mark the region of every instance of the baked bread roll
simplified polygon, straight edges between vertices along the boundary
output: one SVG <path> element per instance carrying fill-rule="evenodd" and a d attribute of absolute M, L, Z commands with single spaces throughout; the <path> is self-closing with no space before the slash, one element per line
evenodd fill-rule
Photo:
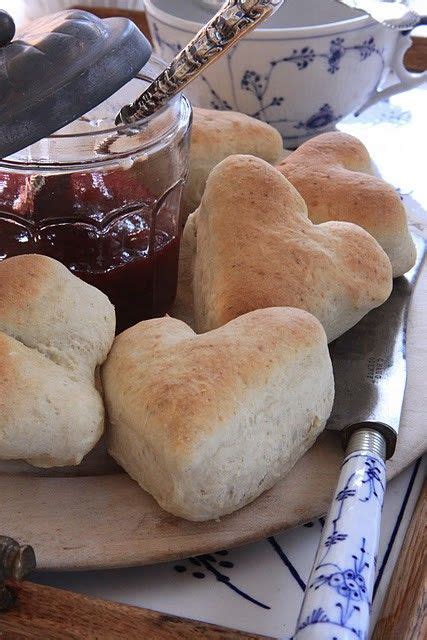
<path fill-rule="evenodd" d="M 118 336 L 102 370 L 102 376 L 110 424 L 108 436 L 109 452 L 140 485 L 167 511 L 193 521 L 216 519 L 249 503 L 283 476 L 309 448 L 324 427 L 332 409 L 334 390 L 333 374 L 324 332 L 319 322 L 311 315 L 296 309 L 277 308 L 261 310 L 243 316 L 215 331 L 198 336 L 184 322 L 168 317 L 142 322 Z"/>
<path fill-rule="evenodd" d="M 228 156 L 236 153 L 249 154 L 262 158 L 268 162 L 274 164 L 278 162 L 283 154 L 283 143 L 280 134 L 271 126 L 247 115 L 230 111 L 222 111 L 194 108 L 190 147 L 189 174 L 183 193 L 183 207 L 184 219 L 199 206 L 205 187 L 208 176 L 213 167 Z"/>
<path fill-rule="evenodd" d="M 196 225 L 193 285 L 196 331 L 203 332 L 222 326 L 232 319 L 255 309 L 277 306 L 297 307 L 310 312 L 321 321 L 330 342 L 356 324 L 367 312 L 383 303 L 390 295 L 392 287 L 392 273 L 389 259 L 376 241 L 360 227 L 349 223 L 333 222 L 315 225 L 308 219 L 306 206 L 301 196 L 279 171 L 262 160 L 248 156 L 231 156 L 217 166 L 210 175 L 202 202 L 191 223 Z"/>
<path fill-rule="evenodd" d="M 194 308 L 193 285 L 193 266 L 196 250 L 196 223 L 195 212 L 188 217 L 181 237 L 178 274 L 177 292 L 174 304 L 171 311 L 172 316 L 179 319 L 194 328 Z"/>
<path fill-rule="evenodd" d="M 310 219 L 317 224 L 329 221 L 346 221 L 360 225 L 375 238 L 387 254 L 392 264 L 394 277 L 402 275 L 414 266 L 416 258 L 416 250 L 408 228 L 406 210 L 396 190 L 380 178 L 372 176 L 372 164 L 368 151 L 360 141 L 352 136 L 341 132 L 330 132 L 313 138 L 303 144 L 280 164 L 279 169 L 299 192 L 306 202 Z"/>
<path fill-rule="evenodd" d="M 115 311 L 107 297 L 98 290 L 71 274 L 65 266 L 53 259 L 40 255 L 21 255 L 0 262 L 0 460 L 23 459 L 35 466 L 47 467 L 79 464 L 82 459 L 94 446 L 102 434 L 104 425 L 104 411 L 102 399 L 95 386 L 95 371 L 106 358 L 114 339 L 115 327 Z"/>

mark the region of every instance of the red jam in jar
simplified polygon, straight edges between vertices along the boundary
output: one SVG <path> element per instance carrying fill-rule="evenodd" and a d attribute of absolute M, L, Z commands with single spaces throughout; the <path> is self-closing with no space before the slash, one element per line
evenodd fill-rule
<path fill-rule="evenodd" d="M 162 316 L 170 310 L 176 295 L 180 234 L 180 199 L 188 161 L 188 136 L 192 109 L 181 95 L 170 106 L 140 126 L 106 131 L 104 126 L 94 132 L 91 128 L 105 122 L 98 115 L 106 103 L 83 119 L 83 130 L 73 122 L 72 130 L 78 134 L 69 133 L 70 126 L 58 134 L 0 162 L 0 259 L 23 253 L 41 253 L 58 259 L 76 275 L 105 292 L 116 307 L 118 333 L 143 319 Z M 130 101 L 125 87 L 108 102 L 108 123 L 113 118 L 118 106 Z M 132 86 L 132 100 L 144 87 L 138 84 L 138 89 Z M 135 78 L 129 85 L 145 81 Z M 151 60 L 151 67 L 161 64 Z"/>

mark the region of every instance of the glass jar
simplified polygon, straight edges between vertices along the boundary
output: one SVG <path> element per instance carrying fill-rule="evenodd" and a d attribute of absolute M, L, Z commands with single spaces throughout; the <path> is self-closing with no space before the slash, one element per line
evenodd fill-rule
<path fill-rule="evenodd" d="M 40 253 L 53 257 L 65 264 L 73 273 L 106 293 L 116 308 L 118 332 L 144 319 L 161 316 L 168 312 L 174 301 L 176 293 L 180 235 L 180 202 L 183 184 L 187 176 L 189 131 L 191 122 L 191 108 L 185 96 L 178 96 L 159 112 L 135 125 L 114 127 L 114 118 L 123 105 L 132 102 L 165 66 L 154 56 L 141 74 L 101 105 L 55 134 L 0 162 L 0 260 L 22 253 Z"/>

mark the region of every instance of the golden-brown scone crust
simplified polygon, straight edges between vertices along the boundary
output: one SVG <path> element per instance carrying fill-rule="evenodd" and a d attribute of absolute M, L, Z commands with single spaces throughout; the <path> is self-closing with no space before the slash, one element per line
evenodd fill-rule
<path fill-rule="evenodd" d="M 102 376 L 110 424 L 108 438 L 109 452 L 141 486 L 153 495 L 162 507 L 176 515 L 196 521 L 218 518 L 245 505 L 271 486 L 288 471 L 312 444 L 324 426 L 332 408 L 334 389 L 333 375 L 324 330 L 314 317 L 300 310 L 279 308 L 259 310 L 238 318 L 220 329 L 198 336 L 184 322 L 168 317 L 142 322 L 118 336 L 102 370 Z"/>
<path fill-rule="evenodd" d="M 230 111 L 222 111 L 194 108 L 190 147 L 189 176 L 184 189 L 183 200 L 183 209 L 184 219 L 199 206 L 205 187 L 208 176 L 213 167 L 228 156 L 236 153 L 249 154 L 262 158 L 273 165 L 279 161 L 283 153 L 283 143 L 280 134 L 271 126 L 247 115 Z"/>
<path fill-rule="evenodd" d="M 331 222 L 315 225 L 308 219 L 306 206 L 301 196 L 279 171 L 262 160 L 249 156 L 231 156 L 216 167 L 210 175 L 202 202 L 192 221 L 196 226 L 196 250 L 194 260 L 193 287 L 196 331 L 203 332 L 216 328 L 243 314 L 255 309 L 276 306 L 298 307 L 310 312 L 320 320 L 330 341 L 342 334 L 359 321 L 367 312 L 383 303 L 389 297 L 392 287 L 392 273 L 389 259 L 374 238 L 359 226 L 342 222 Z"/>
<path fill-rule="evenodd" d="M 105 295 L 70 273 L 67 268 L 55 260 L 41 255 L 21 255 L 0 262 L 0 459 L 12 460 L 23 459 L 31 464 L 42 467 L 62 466 L 78 464 L 100 438 L 104 425 L 104 409 L 102 400 L 95 386 L 95 371 L 106 358 L 114 338 L 115 328 L 115 315 L 113 307 Z"/>
<path fill-rule="evenodd" d="M 398 194 L 394 188 L 381 179 L 372 175 L 371 159 L 366 148 L 356 137 L 340 132 L 332 132 L 317 136 L 304 143 L 292 154 L 283 160 L 278 168 L 300 193 L 306 203 L 310 219 L 317 224 L 329 221 L 345 221 L 358 224 L 370 233 L 379 243 L 387 254 L 392 264 L 394 277 L 404 274 L 415 264 L 416 252 L 408 227 L 406 210 Z"/>

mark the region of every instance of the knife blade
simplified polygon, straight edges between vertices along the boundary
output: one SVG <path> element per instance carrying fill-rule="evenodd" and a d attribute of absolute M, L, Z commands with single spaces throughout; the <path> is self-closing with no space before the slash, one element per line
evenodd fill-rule
<path fill-rule="evenodd" d="M 330 347 L 335 376 L 336 396 L 328 428 L 341 431 L 346 453 L 330 509 L 323 530 L 295 631 L 294 640 L 367 640 L 380 530 L 381 514 L 386 483 L 385 460 L 393 454 L 396 444 L 406 383 L 406 353 L 408 318 L 410 302 L 426 253 L 426 243 L 421 237 L 413 235 L 417 251 L 416 264 L 410 272 L 395 281 L 392 294 L 386 303 L 370 313 L 356 326 L 333 343 Z"/>
<path fill-rule="evenodd" d="M 388 458 L 393 455 L 398 433 L 406 383 L 406 352 L 408 313 L 412 292 L 416 284 L 425 257 L 426 245 L 424 239 L 414 233 L 413 237 L 417 252 L 416 264 L 407 274 L 395 280 L 391 296 L 384 304 L 368 314 L 354 327 L 331 344 L 330 350 L 335 380 L 335 399 L 333 409 L 327 425 L 328 430 L 345 430 L 345 444 L 354 429 L 354 425 L 375 423 L 380 429 L 386 440 Z"/>

